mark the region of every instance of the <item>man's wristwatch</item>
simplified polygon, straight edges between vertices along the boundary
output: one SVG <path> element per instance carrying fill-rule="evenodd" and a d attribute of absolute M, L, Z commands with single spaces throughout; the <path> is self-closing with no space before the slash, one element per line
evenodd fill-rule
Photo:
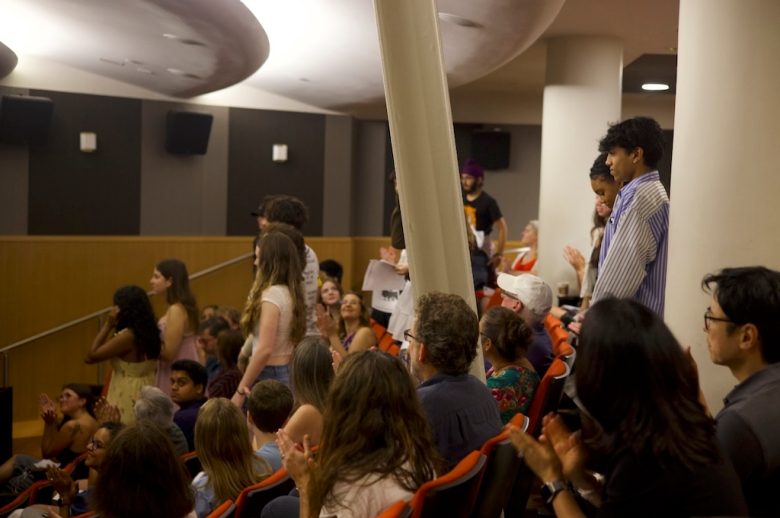
<path fill-rule="evenodd" d="M 59 507 L 61 507 L 70 506 L 72 502 L 69 500 L 65 500 L 60 496 L 52 501 Z"/>
<path fill-rule="evenodd" d="M 545 483 L 541 487 L 541 495 L 547 504 L 552 504 L 557 494 L 566 489 L 567 485 L 565 481 L 560 479 L 554 481 Z"/>

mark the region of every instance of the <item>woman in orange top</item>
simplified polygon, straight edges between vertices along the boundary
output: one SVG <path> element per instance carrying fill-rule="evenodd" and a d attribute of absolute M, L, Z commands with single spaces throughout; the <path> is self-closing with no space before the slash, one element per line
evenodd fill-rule
<path fill-rule="evenodd" d="M 511 269 L 507 272 L 516 275 L 527 273 L 536 274 L 537 252 L 539 223 L 538 220 L 531 220 L 526 226 L 522 234 L 522 241 L 530 250 L 518 254 L 511 266 Z"/>

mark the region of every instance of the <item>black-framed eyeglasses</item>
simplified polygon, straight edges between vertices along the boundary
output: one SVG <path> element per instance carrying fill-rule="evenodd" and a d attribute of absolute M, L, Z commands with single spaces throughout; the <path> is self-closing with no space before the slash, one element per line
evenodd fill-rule
<path fill-rule="evenodd" d="M 703 317 L 704 319 L 704 327 L 709 332 L 710 326 L 709 322 L 712 321 L 724 322 L 729 323 L 733 323 L 730 319 L 718 318 L 713 316 L 709 314 L 709 310 L 706 310 Z"/>
<path fill-rule="evenodd" d="M 105 446 L 102 442 L 95 440 L 94 437 L 90 437 L 88 441 L 89 445 L 90 445 L 94 448 L 92 449 L 103 449 Z"/>
<path fill-rule="evenodd" d="M 412 335 L 411 333 L 411 329 L 409 329 L 404 331 L 403 335 L 405 340 L 409 342 L 413 340 L 417 340 L 419 342 L 418 338 Z"/>

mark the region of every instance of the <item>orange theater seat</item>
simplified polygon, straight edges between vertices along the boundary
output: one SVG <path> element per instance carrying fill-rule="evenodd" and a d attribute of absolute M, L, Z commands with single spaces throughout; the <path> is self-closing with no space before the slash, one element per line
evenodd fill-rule
<path fill-rule="evenodd" d="M 545 328 L 552 337 L 554 329 L 559 328 L 563 329 L 563 323 L 559 319 L 555 317 L 551 314 L 548 314 L 544 320 L 544 324 Z"/>
<path fill-rule="evenodd" d="M 570 368 L 563 360 L 556 358 L 552 363 L 542 380 L 533 397 L 528 416 L 530 421 L 528 429 L 530 434 L 536 438 L 540 434 L 542 417 L 550 412 L 554 412 L 557 408 L 563 393 L 564 384 L 570 372 Z"/>
<path fill-rule="evenodd" d="M 418 489 L 410 503 L 412 508 L 412 518 L 446 517 L 451 518 L 469 518 L 474 507 L 479 489 L 486 458 L 478 451 L 474 451 L 461 460 L 450 472 L 423 485 Z"/>
<path fill-rule="evenodd" d="M 235 502 L 236 506 L 235 517 L 242 518 L 259 517 L 264 507 L 272 500 L 280 496 L 288 495 L 290 491 L 295 488 L 295 484 L 291 477 L 287 474 L 285 469 L 281 468 L 262 482 L 246 488 L 241 492 Z"/>
<path fill-rule="evenodd" d="M 236 506 L 232 500 L 227 500 L 214 510 L 207 518 L 228 518 L 234 516 L 236 510 Z"/>
<path fill-rule="evenodd" d="M 410 516 L 412 511 L 407 502 L 403 500 L 399 500 L 379 514 L 376 518 L 406 518 Z"/>
<path fill-rule="evenodd" d="M 377 323 L 374 319 L 370 319 L 370 325 L 376 336 L 377 340 L 377 345 L 380 350 L 387 352 L 395 356 L 399 356 L 400 352 L 400 349 L 391 335 L 386 328 Z"/>

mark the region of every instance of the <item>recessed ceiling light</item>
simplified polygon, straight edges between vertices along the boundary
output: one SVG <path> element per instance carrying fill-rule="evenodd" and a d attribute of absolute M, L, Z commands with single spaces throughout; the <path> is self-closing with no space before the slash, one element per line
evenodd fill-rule
<path fill-rule="evenodd" d="M 164 33 L 163 37 L 186 45 L 201 46 L 206 46 L 206 44 L 196 40 L 188 38 L 180 37 L 176 35 L 168 33 Z"/>
<path fill-rule="evenodd" d="M 113 64 L 119 66 L 124 66 L 124 62 L 101 57 L 101 58 L 98 59 L 102 62 Z"/>
<path fill-rule="evenodd" d="M 647 83 L 642 85 L 642 89 L 648 91 L 664 91 L 670 89 L 669 85 L 665 84 L 655 83 Z"/>
<path fill-rule="evenodd" d="M 471 28 L 480 28 L 483 26 L 476 22 L 462 17 L 447 13 L 439 13 L 440 20 L 454 24 L 459 26 Z"/>

